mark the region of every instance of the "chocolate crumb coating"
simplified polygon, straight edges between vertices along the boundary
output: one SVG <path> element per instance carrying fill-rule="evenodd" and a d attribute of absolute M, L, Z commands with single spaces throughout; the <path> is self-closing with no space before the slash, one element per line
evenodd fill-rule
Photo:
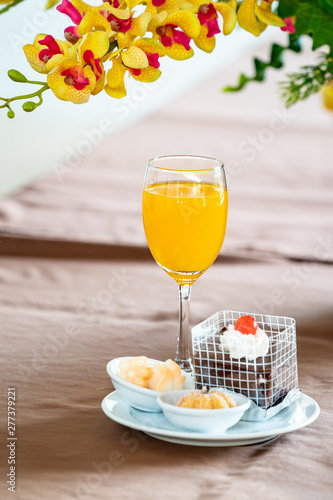
<path fill-rule="evenodd" d="M 279 403 L 292 388 L 297 387 L 297 361 L 295 348 L 287 342 L 283 342 L 283 338 L 279 332 L 264 328 L 270 339 L 270 347 L 267 354 L 252 361 L 248 361 L 244 357 L 240 359 L 231 358 L 229 353 L 220 351 L 220 335 L 227 329 L 224 327 L 221 331 L 207 337 L 194 347 L 194 364 L 196 384 L 196 388 L 200 389 L 206 385 L 213 387 L 223 387 L 241 393 L 250 398 L 260 407 L 266 408 Z M 279 341 L 275 339 L 280 334 Z"/>

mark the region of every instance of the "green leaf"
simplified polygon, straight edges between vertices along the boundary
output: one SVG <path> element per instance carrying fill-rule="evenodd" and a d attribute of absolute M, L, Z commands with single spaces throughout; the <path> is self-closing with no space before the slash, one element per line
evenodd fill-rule
<path fill-rule="evenodd" d="M 113 49 L 117 47 L 118 49 L 118 44 L 117 40 L 115 40 L 109 43 L 109 48 L 107 52 L 108 53 L 113 51 Z"/>
<path fill-rule="evenodd" d="M 272 46 L 271 61 L 271 66 L 277 69 L 281 68 L 283 65 L 283 53 L 285 49 L 284 47 L 274 43 Z"/>
<path fill-rule="evenodd" d="M 38 105 L 32 101 L 26 101 L 22 106 L 23 110 L 26 112 L 30 112 L 34 110 Z"/>
<path fill-rule="evenodd" d="M 307 99 L 311 95 L 318 92 L 326 85 L 330 85 L 333 80 L 333 58 L 326 54 L 322 53 L 317 64 L 315 65 L 302 66 L 298 72 L 287 75 L 288 80 L 280 83 L 280 93 L 285 105 L 289 107 L 301 100 Z"/>
<path fill-rule="evenodd" d="M 286 50 L 290 50 L 296 52 L 300 52 L 301 50 L 300 40 L 293 35 L 289 35 L 289 44 L 287 47 L 277 44 L 273 43 L 271 50 L 271 56 L 268 62 L 263 61 L 257 58 L 254 59 L 255 70 L 255 74 L 253 77 L 249 77 L 243 74 L 240 75 L 238 85 L 234 86 L 235 87 L 229 86 L 225 87 L 223 90 L 227 92 L 233 92 L 241 90 L 248 82 L 255 81 L 260 82 L 264 81 L 267 68 L 271 67 L 277 69 L 281 68 L 283 65 L 283 54 Z"/>
<path fill-rule="evenodd" d="M 296 16 L 296 20 L 295 27 L 296 31 L 295 35 L 300 36 L 306 34 L 313 37 L 313 50 L 328 44 L 332 52 L 333 48 L 333 0 L 280 0 L 278 8 L 278 15 L 281 17 L 285 17 Z"/>
<path fill-rule="evenodd" d="M 263 81 L 265 77 L 266 63 L 257 58 L 254 58 L 255 74 L 254 80 L 259 82 Z"/>
<path fill-rule="evenodd" d="M 325 9 L 332 14 L 333 14 L 333 0 L 317 0 L 320 5 Z"/>
<path fill-rule="evenodd" d="M 297 14 L 296 13 L 300 3 L 300 0 L 280 0 L 278 5 L 278 9 L 277 12 L 279 16 L 283 18 L 286 17 L 290 17 Z"/>
<path fill-rule="evenodd" d="M 239 82 L 237 86 L 227 86 L 222 89 L 226 92 L 236 92 L 242 89 L 246 84 L 246 83 L 250 81 L 251 79 L 244 74 L 241 74 L 239 78 Z"/>
<path fill-rule="evenodd" d="M 14 69 L 12 69 L 8 71 L 8 75 L 11 80 L 17 82 L 21 83 L 25 83 L 28 81 L 26 77 L 21 73 L 18 71 Z"/>
<path fill-rule="evenodd" d="M 296 37 L 294 36 L 296 35 L 290 35 L 289 40 L 289 49 L 296 53 L 300 53 L 302 50 L 301 44 L 300 42 L 300 38 Z"/>

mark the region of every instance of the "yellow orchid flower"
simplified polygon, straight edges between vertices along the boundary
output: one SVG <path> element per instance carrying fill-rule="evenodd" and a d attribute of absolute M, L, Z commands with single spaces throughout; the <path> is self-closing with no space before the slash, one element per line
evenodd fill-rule
<path fill-rule="evenodd" d="M 283 19 L 271 12 L 273 0 L 262 0 L 260 5 L 258 4 L 258 0 L 244 0 L 240 6 L 237 13 L 237 19 L 239 24 L 244 30 L 248 31 L 257 37 L 266 29 L 267 25 L 282 27 L 287 26 Z"/>
<path fill-rule="evenodd" d="M 71 0 L 73 1 L 66 0 L 62 0 L 61 4 L 57 6 L 57 10 L 62 13 L 67 15 L 71 20 L 74 24 L 74 26 L 70 26 L 65 29 L 64 33 L 66 40 L 75 45 L 82 35 L 78 32 L 78 27 L 83 18 L 83 16 L 89 12 L 93 7 L 87 4 L 81 0 Z"/>
<path fill-rule="evenodd" d="M 101 60 L 107 52 L 109 48 L 109 36 L 104 32 L 100 32 L 96 32 L 88 33 L 83 39 L 79 46 L 78 52 L 80 61 L 83 67 L 89 65 L 95 76 L 96 80 L 96 85 L 94 89 L 91 93 L 95 95 L 103 90 L 105 81 L 105 72 Z"/>
<path fill-rule="evenodd" d="M 116 34 L 119 32 L 124 33 L 132 29 L 132 18 L 131 11 L 127 8 L 116 8 L 105 1 L 102 6 L 91 8 L 89 12 L 84 15 L 78 27 L 78 32 L 82 35 L 90 31 L 97 30 L 101 30 L 106 31 L 109 35 Z"/>
<path fill-rule="evenodd" d="M 124 76 L 127 68 L 123 65 L 122 60 L 120 56 L 119 56 L 114 59 L 113 58 L 112 67 L 107 73 L 106 78 L 107 83 L 105 86 L 105 92 L 112 97 L 120 99 L 126 96 L 126 90 L 124 82 Z"/>
<path fill-rule="evenodd" d="M 229 0 L 229 2 L 223 2 L 213 3 L 216 9 L 221 15 L 223 19 L 223 34 L 228 35 L 232 32 L 236 25 L 237 21 L 237 16 L 236 12 L 237 8 L 237 0 Z"/>
<path fill-rule="evenodd" d="M 203 3 L 197 4 L 195 10 L 197 13 L 201 26 L 200 34 L 195 40 L 195 44 L 202 50 L 211 53 L 215 47 L 216 42 L 215 39 L 215 35 L 221 32 L 221 30 L 218 24 L 218 13 L 220 13 L 223 19 L 223 31 L 224 35 L 229 35 L 235 27 L 237 22 L 237 17 L 236 12 L 237 4 L 236 0 L 231 0 L 227 3 L 221 2 L 217 3 L 201 4 Z"/>
<path fill-rule="evenodd" d="M 141 82 L 150 83 L 155 81 L 161 76 L 159 57 L 164 57 L 166 53 L 165 47 L 159 42 L 150 38 L 138 38 L 132 45 L 136 47 L 143 51 L 146 55 L 148 60 L 149 66 L 143 69 L 139 72 L 132 72 L 132 77 Z"/>
<path fill-rule="evenodd" d="M 78 32 L 81 36 L 95 29 L 104 31 L 111 35 L 112 31 L 110 23 L 104 15 L 97 11 L 91 11 L 86 14 L 82 19 L 78 27 Z"/>
<path fill-rule="evenodd" d="M 57 6 L 57 10 L 62 13 L 67 14 L 76 25 L 80 21 L 79 16 L 83 17 L 84 13 L 86 13 L 95 8 L 94 7 L 86 3 L 81 0 L 62 0 L 61 4 Z"/>
<path fill-rule="evenodd" d="M 125 8 L 125 1 L 121 6 L 119 0 L 110 0 L 99 6 L 92 6 L 80 0 L 62 0 L 62 2 L 57 8 L 58 11 L 67 15 L 76 26 L 71 26 L 65 29 L 65 37 L 69 42 L 76 43 L 79 38 L 85 34 L 94 30 L 105 31 L 110 35 L 120 32 L 125 32 L 132 28 L 130 9 Z"/>
<path fill-rule="evenodd" d="M 124 33 L 119 32 L 117 36 L 118 47 L 122 49 L 122 48 L 126 48 L 130 46 L 137 37 L 144 37 L 148 29 L 149 24 L 152 16 L 150 12 L 144 12 L 136 18 L 132 18 L 132 26 L 131 30 Z"/>
<path fill-rule="evenodd" d="M 148 25 L 151 20 L 151 13 L 147 12 L 145 12 L 140 15 L 139 16 L 132 19 L 132 24 L 131 33 L 135 36 L 143 37 L 146 33 L 148 28 Z"/>
<path fill-rule="evenodd" d="M 152 15 L 157 14 L 163 11 L 167 12 L 168 16 L 169 15 L 180 10 L 179 4 L 178 0 L 146 0 L 146 10 L 147 12 L 151 12 Z"/>
<path fill-rule="evenodd" d="M 46 4 L 45 8 L 48 9 L 52 7 L 58 3 L 59 3 L 59 0 L 48 0 Z"/>
<path fill-rule="evenodd" d="M 69 50 L 71 46 L 69 43 L 54 38 L 50 35 L 42 34 L 38 34 L 32 44 L 26 44 L 23 49 L 30 66 L 37 72 L 45 74 L 49 73 L 54 67 L 58 65 L 60 61 L 69 55 Z"/>
<path fill-rule="evenodd" d="M 93 52 L 95 58 L 102 58 L 108 52 L 109 46 L 109 38 L 105 32 L 99 31 L 87 33 L 83 38 L 79 45 L 79 56 L 82 61 L 84 52 L 88 50 Z"/>
<path fill-rule="evenodd" d="M 168 15 L 167 11 L 162 11 L 159 13 L 153 14 L 151 20 L 148 25 L 148 31 L 153 33 L 153 35 L 158 27 L 158 26 L 162 25 L 168 16 Z"/>
<path fill-rule="evenodd" d="M 146 3 L 145 0 L 126 0 L 126 2 L 125 2 L 127 6 L 131 11 L 136 7 L 141 4 L 145 4 Z M 117 8 L 117 6 L 115 2 L 118 2 L 118 6 L 119 8 L 120 4 L 119 0 L 113 0 L 112 5 Z"/>
<path fill-rule="evenodd" d="M 160 77 L 161 73 L 160 68 L 159 57 L 163 57 L 166 51 L 162 44 L 156 40 L 149 38 L 139 38 L 133 43 L 131 47 L 126 50 L 121 52 L 113 61 L 112 67 L 107 74 L 107 84 L 105 88 L 106 93 L 112 97 L 119 98 L 126 96 L 126 90 L 124 80 L 125 74 L 127 70 L 133 78 L 139 81 L 147 83 L 155 81 Z"/>
<path fill-rule="evenodd" d="M 330 83 L 330 84 L 323 87 L 321 91 L 323 103 L 323 104 L 327 110 L 333 111 L 333 82 Z"/>
<path fill-rule="evenodd" d="M 70 58 L 65 58 L 48 74 L 47 83 L 57 98 L 65 101 L 69 101 L 78 104 L 86 103 L 95 89 L 96 83 L 96 78 L 94 72 L 88 64 L 83 67 L 81 63 L 74 59 Z"/>
<path fill-rule="evenodd" d="M 159 39 L 163 46 L 165 47 L 166 55 L 173 59 L 180 60 L 188 59 L 194 55 L 193 49 L 190 46 L 191 39 L 196 39 L 200 33 L 200 23 L 197 17 L 194 13 L 186 11 L 178 11 L 168 16 L 155 30 L 152 36 L 156 39 Z"/>

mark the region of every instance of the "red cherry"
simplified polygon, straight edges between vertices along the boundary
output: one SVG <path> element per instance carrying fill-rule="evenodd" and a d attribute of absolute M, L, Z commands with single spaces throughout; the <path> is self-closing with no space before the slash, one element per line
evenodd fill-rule
<path fill-rule="evenodd" d="M 249 335 L 250 334 L 255 335 L 257 331 L 258 327 L 257 323 L 254 318 L 250 317 L 252 316 L 246 315 L 248 316 L 243 316 L 238 319 L 235 324 L 235 330 L 237 330 L 243 334 Z"/>

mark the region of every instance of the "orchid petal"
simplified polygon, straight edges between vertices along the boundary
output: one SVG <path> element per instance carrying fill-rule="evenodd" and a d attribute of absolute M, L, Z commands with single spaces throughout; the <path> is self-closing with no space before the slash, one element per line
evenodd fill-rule
<path fill-rule="evenodd" d="M 62 3 L 56 7 L 56 10 L 67 15 L 71 20 L 74 24 L 79 25 L 82 19 L 82 15 L 80 13 L 73 5 L 69 0 L 62 0 Z"/>
<path fill-rule="evenodd" d="M 191 38 L 195 38 L 200 35 L 200 30 L 201 26 L 199 21 L 197 17 L 194 13 L 186 11 L 180 11 L 175 13 L 168 16 L 165 24 L 172 24 L 180 28 Z"/>
<path fill-rule="evenodd" d="M 61 50 L 58 44 L 54 38 L 50 35 L 47 35 L 45 38 L 38 41 L 39 44 L 42 45 L 46 46 L 50 52 L 59 53 L 61 52 Z"/>
<path fill-rule="evenodd" d="M 147 54 L 148 53 L 157 53 L 159 57 L 163 57 L 165 54 L 165 49 L 163 45 L 158 41 L 150 38 L 140 38 L 135 41 L 133 45 L 139 48 Z"/>
<path fill-rule="evenodd" d="M 158 12 L 163 11 L 167 11 L 167 12 L 169 15 L 179 11 L 179 5 L 178 0 L 166 0 L 166 2 L 160 7 L 158 7 Z"/>
<path fill-rule="evenodd" d="M 91 94 L 91 91 L 95 86 L 96 81 L 94 75 L 91 70 L 90 67 L 82 69 L 76 60 L 71 58 L 64 58 L 48 75 L 47 80 L 48 84 L 55 95 L 59 99 L 72 102 L 76 104 L 81 104 L 87 102 Z M 78 71 L 82 71 L 83 77 L 80 76 L 80 81 L 83 88 L 79 90 L 74 87 L 74 85 L 69 85 L 65 83 L 65 81 L 67 70 Z M 89 84 L 82 84 L 88 79 Z"/>
<path fill-rule="evenodd" d="M 331 111 L 333 111 L 333 84 L 331 83 L 327 85 L 326 85 L 322 88 L 321 93 L 323 101 L 323 106 L 324 104 L 325 108 Z"/>
<path fill-rule="evenodd" d="M 64 31 L 64 35 L 67 41 L 73 44 L 74 45 L 81 37 L 81 35 L 79 34 L 77 26 L 68 26 Z"/>
<path fill-rule="evenodd" d="M 91 11 L 86 14 L 83 18 L 78 27 L 78 31 L 80 35 L 84 35 L 89 32 L 93 31 L 94 28 L 99 31 L 104 31 L 109 32 L 111 31 L 110 22 L 100 13 L 95 11 Z"/>
<path fill-rule="evenodd" d="M 103 7 L 103 10 L 107 10 L 108 12 L 109 13 L 113 15 L 117 18 L 121 20 L 127 20 L 130 18 L 131 14 L 130 10 L 128 9 L 122 9 L 116 8 L 107 3 L 104 3 L 102 7 Z"/>
<path fill-rule="evenodd" d="M 191 47 L 190 50 L 186 50 L 184 46 L 178 43 L 174 43 L 171 47 L 165 47 L 166 55 L 169 57 L 176 60 L 185 60 L 190 58 L 194 55 L 194 51 Z"/>
<path fill-rule="evenodd" d="M 241 4 L 238 10 L 237 15 L 237 19 L 240 26 L 245 30 L 251 33 L 256 36 L 260 35 L 261 31 L 258 24 L 257 18 L 256 18 L 254 9 L 255 9 L 256 0 L 244 0 Z"/>
<path fill-rule="evenodd" d="M 60 49 L 62 53 L 54 54 L 52 56 L 46 63 L 40 59 L 39 54 L 44 50 L 43 46 L 40 42 L 46 39 L 49 35 L 44 34 L 40 34 L 36 36 L 33 44 L 26 44 L 23 48 L 24 52 L 29 63 L 32 68 L 36 71 L 40 73 L 45 74 L 49 73 L 58 62 L 64 58 L 68 57 L 69 51 L 71 45 L 67 42 L 52 38 Z"/>
<path fill-rule="evenodd" d="M 232 3 L 217 3 L 216 5 L 215 3 L 216 10 L 222 15 L 223 21 L 223 34 L 225 35 L 229 35 L 234 29 L 237 23 L 237 16 L 235 8 L 230 4 Z"/>
<path fill-rule="evenodd" d="M 65 77 L 65 82 L 67 85 L 66 81 L 66 77 L 71 77 L 74 81 L 72 84 L 76 90 L 80 90 L 84 89 L 88 84 L 89 86 L 89 79 L 85 77 L 82 68 L 80 68 L 81 71 L 79 72 L 77 67 L 71 67 L 66 69 L 60 74 Z"/>
<path fill-rule="evenodd" d="M 104 56 L 108 52 L 109 46 L 109 38 L 107 34 L 103 31 L 97 31 L 93 32 L 90 32 L 86 34 L 80 46 L 79 52 L 82 59 L 82 54 L 87 50 L 91 50 L 93 53 L 95 58 L 100 58 Z"/>
<path fill-rule="evenodd" d="M 154 33 L 155 32 L 157 27 L 163 24 L 166 19 L 168 15 L 166 11 L 162 11 L 162 12 L 152 16 L 151 20 L 148 25 L 148 29 L 149 31 Z"/>
<path fill-rule="evenodd" d="M 107 83 L 105 87 L 106 93 L 112 97 L 118 98 L 118 99 L 126 96 L 126 91 L 124 81 L 124 76 L 126 69 L 122 62 L 121 57 L 119 56 L 113 60 L 112 67 L 107 73 L 106 77 Z"/>
<path fill-rule="evenodd" d="M 99 79 L 96 82 L 95 88 L 94 89 L 91 93 L 93 94 L 91 95 L 96 95 L 100 93 L 104 88 L 105 84 L 105 73 L 103 67 L 102 70 L 103 68 L 102 74 L 101 74 Z"/>
<path fill-rule="evenodd" d="M 151 83 L 157 80 L 161 75 L 161 71 L 158 69 L 151 66 L 147 67 L 149 68 L 142 69 L 142 73 L 138 76 L 134 76 L 132 73 L 132 76 L 135 80 L 146 83 Z"/>
<path fill-rule="evenodd" d="M 296 30 L 294 24 L 296 20 L 296 16 L 291 16 L 293 17 L 283 18 L 283 19 L 285 23 L 285 26 L 280 28 L 282 31 L 286 31 L 290 33 L 290 34 L 294 34 Z"/>
<path fill-rule="evenodd" d="M 198 48 L 208 53 L 211 53 L 215 47 L 216 43 L 215 36 L 210 37 L 208 38 L 207 36 L 208 32 L 208 28 L 206 25 L 202 25 L 204 26 L 201 26 L 201 30 L 199 35 L 194 41 Z"/>
<path fill-rule="evenodd" d="M 110 96 L 114 98 L 120 99 L 126 96 L 127 94 L 124 82 L 122 82 L 119 86 L 115 87 L 111 87 L 107 84 L 104 88 L 105 92 Z"/>
<path fill-rule="evenodd" d="M 148 67 L 149 63 L 146 55 L 145 52 L 138 48 L 138 47 L 133 46 L 126 50 L 125 52 L 121 53 L 122 60 L 125 66 L 135 69 L 142 69 Z"/>
<path fill-rule="evenodd" d="M 221 32 L 218 24 L 218 20 L 217 11 L 214 5 L 211 3 L 209 4 L 202 4 L 200 7 L 197 15 L 201 26 L 206 25 L 208 29 L 207 33 L 207 37 L 209 38 Z"/>
<path fill-rule="evenodd" d="M 283 27 L 285 26 L 285 22 L 280 17 L 275 14 L 271 12 L 271 3 L 273 2 L 266 1 L 262 3 L 262 6 L 258 6 L 257 1 L 254 6 L 256 15 L 261 22 L 267 25 L 277 26 L 278 27 Z"/>
<path fill-rule="evenodd" d="M 141 37 L 142 37 L 146 34 L 148 27 L 148 25 L 152 18 L 151 13 L 147 12 L 143 13 L 137 17 L 132 19 L 132 25 L 131 34 Z"/>
<path fill-rule="evenodd" d="M 110 87 L 118 87 L 123 82 L 124 76 L 126 69 L 123 65 L 121 59 L 121 57 L 117 57 L 117 58 L 113 60 L 112 66 L 111 68 L 107 73 L 106 79 L 109 86 Z"/>
<path fill-rule="evenodd" d="M 47 72 L 45 63 L 39 59 L 39 54 L 40 50 L 35 47 L 35 46 L 31 44 L 27 44 L 23 46 L 23 50 L 28 61 L 31 67 L 36 71 L 43 74 L 46 74 Z"/>

